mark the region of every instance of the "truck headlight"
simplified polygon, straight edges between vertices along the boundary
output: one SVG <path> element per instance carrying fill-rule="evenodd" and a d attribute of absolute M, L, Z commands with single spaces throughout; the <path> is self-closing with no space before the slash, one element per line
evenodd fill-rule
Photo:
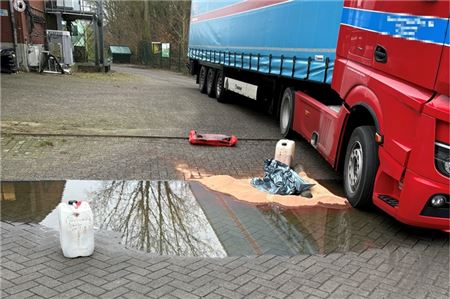
<path fill-rule="evenodd" d="M 450 146 L 439 142 L 435 142 L 435 165 L 439 172 L 448 177 L 450 177 Z"/>

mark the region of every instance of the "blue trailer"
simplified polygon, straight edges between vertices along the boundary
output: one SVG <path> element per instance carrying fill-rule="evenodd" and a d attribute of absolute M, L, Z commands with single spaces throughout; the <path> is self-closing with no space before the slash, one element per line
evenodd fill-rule
<path fill-rule="evenodd" d="M 279 116 L 281 96 L 286 86 L 295 87 L 306 82 L 313 82 L 329 85 L 332 78 L 336 47 L 343 5 L 343 1 L 279 0 L 225 0 L 221 1 L 203 0 L 192 0 L 188 56 L 190 60 L 191 75 L 197 75 L 200 91 L 223 102 L 226 91 L 231 91 L 262 102 L 273 115 Z M 283 135 L 288 134 L 282 130 Z"/>
<path fill-rule="evenodd" d="M 331 82 L 337 38 L 343 5 L 341 1 L 269 0 L 251 0 L 247 1 L 237 0 L 216 1 L 192 0 L 191 21 L 189 37 L 189 58 L 193 60 L 210 62 L 230 67 L 266 74 L 270 74 L 329 83 Z"/>

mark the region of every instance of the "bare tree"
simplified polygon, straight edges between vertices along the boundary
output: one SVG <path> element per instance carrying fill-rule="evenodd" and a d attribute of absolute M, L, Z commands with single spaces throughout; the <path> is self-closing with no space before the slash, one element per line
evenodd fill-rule
<path fill-rule="evenodd" d="M 188 34 L 190 15 L 190 1 L 152 1 L 148 0 L 138 1 L 130 1 L 104 0 L 105 20 L 105 36 L 106 44 L 121 44 L 128 45 L 134 53 L 138 52 L 139 43 L 142 41 L 149 41 L 167 42 L 171 43 L 174 50 L 183 53 L 183 57 L 187 51 Z"/>
<path fill-rule="evenodd" d="M 100 228 L 113 230 L 122 234 L 122 242 L 131 247 L 149 252 L 170 255 L 197 256 L 224 256 L 225 252 L 209 224 L 203 212 L 190 191 L 188 183 L 182 182 L 175 182 L 121 181 L 104 182 L 103 187 L 93 193 L 93 202 L 95 214 L 95 221 Z"/>

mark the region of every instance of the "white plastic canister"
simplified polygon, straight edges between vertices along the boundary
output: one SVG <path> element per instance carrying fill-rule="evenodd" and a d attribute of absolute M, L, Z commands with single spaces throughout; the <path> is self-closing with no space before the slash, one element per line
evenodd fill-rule
<path fill-rule="evenodd" d="M 291 140 L 286 139 L 282 139 L 277 142 L 275 153 L 275 160 L 279 161 L 286 164 L 291 167 L 294 160 L 295 150 L 295 142 Z"/>
<path fill-rule="evenodd" d="M 93 213 L 88 203 L 84 201 L 72 201 L 68 203 L 60 203 L 58 207 L 59 213 L 60 242 L 64 257 L 73 258 L 83 256 L 91 256 L 94 250 L 94 232 Z"/>

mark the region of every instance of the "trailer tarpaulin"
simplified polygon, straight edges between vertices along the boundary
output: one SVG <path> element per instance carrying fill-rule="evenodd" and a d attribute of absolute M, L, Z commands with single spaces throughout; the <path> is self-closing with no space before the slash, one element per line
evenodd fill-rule
<path fill-rule="evenodd" d="M 306 0 L 225 0 L 221 1 L 203 0 L 193 0 L 192 4 L 188 54 L 191 59 L 196 59 L 263 73 L 330 83 L 334 64 L 336 47 L 343 4 L 342 0 L 332 1 L 320 0 L 316 1 Z"/>

